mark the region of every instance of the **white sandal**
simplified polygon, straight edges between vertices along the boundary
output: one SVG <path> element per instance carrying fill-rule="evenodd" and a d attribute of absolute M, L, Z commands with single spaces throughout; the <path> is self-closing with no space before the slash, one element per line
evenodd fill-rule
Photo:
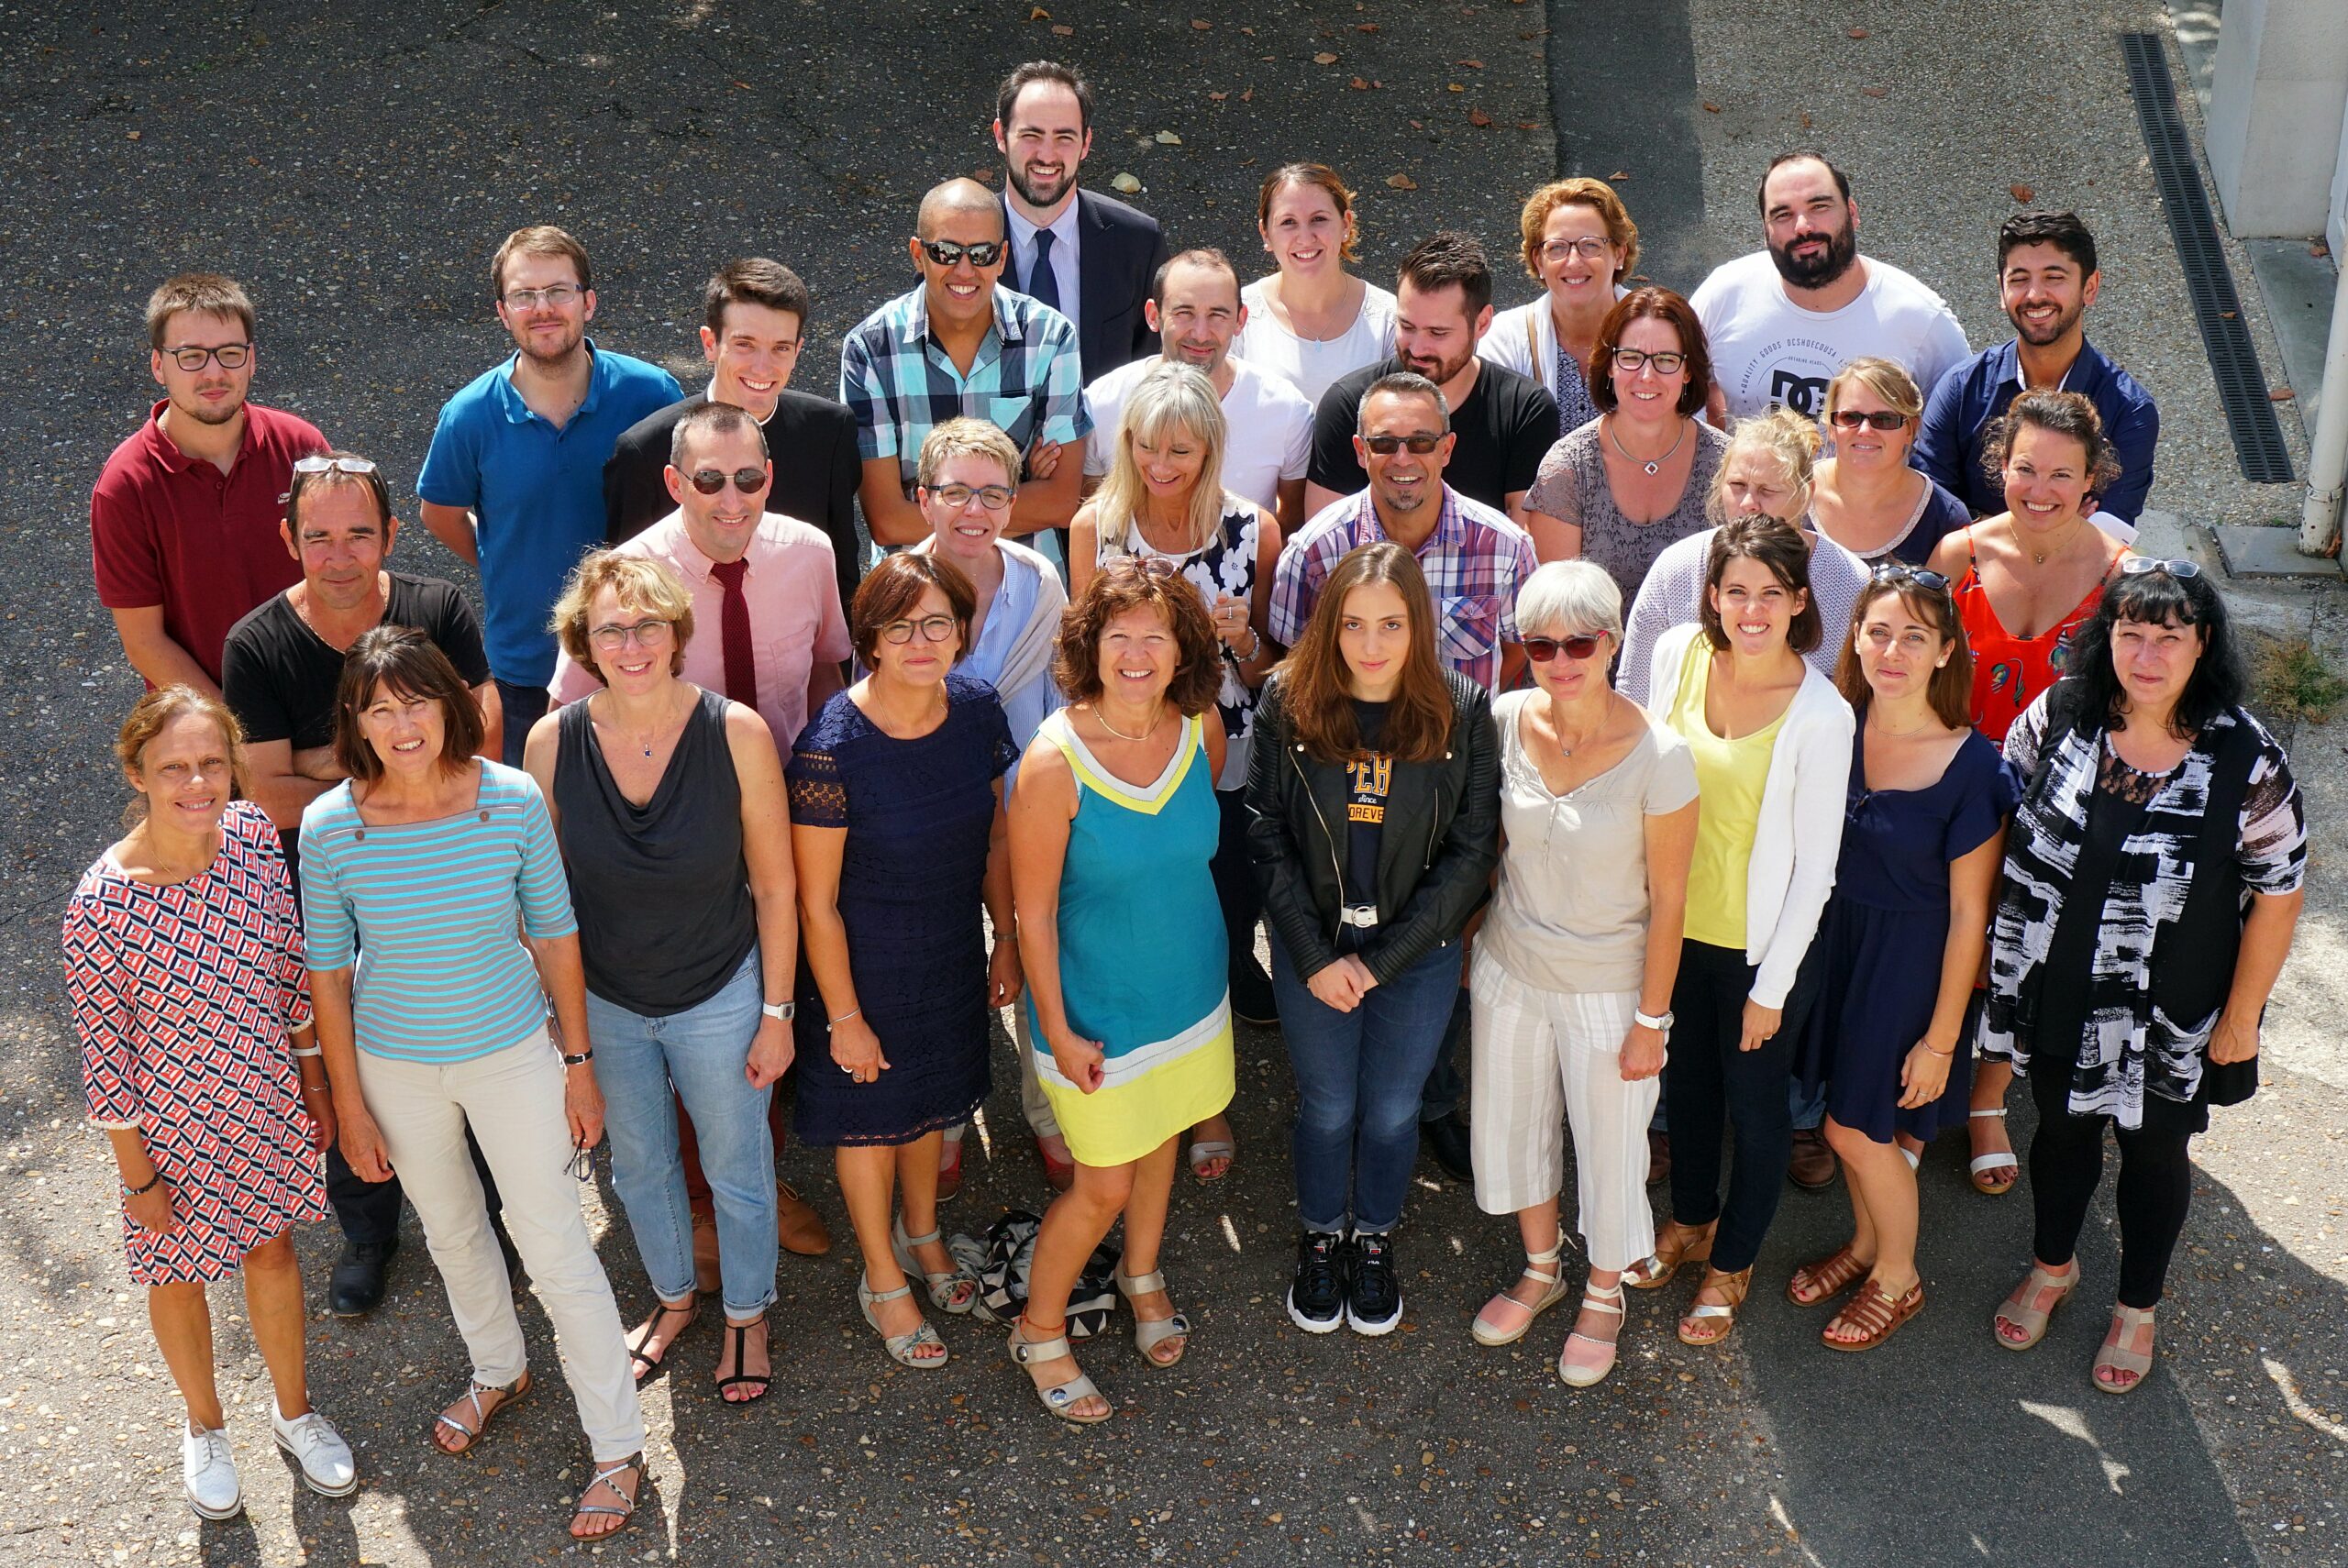
<path fill-rule="evenodd" d="M 1185 1315 L 1178 1310 L 1164 1320 L 1143 1320 L 1135 1313 L 1134 1338 L 1137 1349 L 1154 1366 L 1169 1367 L 1180 1362 L 1184 1351 L 1179 1350 L 1170 1360 L 1157 1358 L 1154 1353 L 1156 1347 L 1170 1339 L 1186 1339 L 1191 1328 Z M 1118 1292 L 1127 1299 L 1129 1306 L 1135 1296 L 1167 1291 L 1162 1269 L 1141 1276 L 1125 1276 L 1120 1264 L 1113 1275 Z"/>
<path fill-rule="evenodd" d="M 892 1336 L 881 1329 L 874 1309 L 878 1304 L 911 1295 L 910 1283 L 889 1291 L 874 1292 L 860 1273 L 855 1290 L 864 1320 L 882 1341 L 886 1354 L 899 1364 L 911 1369 L 926 1370 L 944 1366 L 950 1356 L 933 1325 L 925 1318 L 914 1331 Z M 942 1353 L 925 1358 L 914 1353 L 936 1345 Z"/>
<path fill-rule="evenodd" d="M 1502 1291 L 1488 1301 L 1471 1323 L 1471 1335 L 1479 1344 L 1495 1348 L 1518 1342 L 1528 1332 L 1538 1317 L 1567 1294 L 1560 1264 L 1563 1249 L 1562 1233 L 1559 1242 L 1541 1253 L 1529 1253 L 1520 1277 L 1530 1277 L 1545 1284 L 1544 1293 L 1536 1302 L 1527 1303 Z M 1512 1331 L 1490 1326 L 1484 1315 L 1503 1305 L 1521 1310 L 1525 1317 Z"/>
<path fill-rule="evenodd" d="M 1969 1161 L 1968 1173 L 1974 1188 L 1987 1196 L 2002 1196 L 2018 1184 L 2020 1174 L 2019 1154 L 2010 1149 L 1974 1157 Z M 1969 1119 L 2005 1119 L 2009 1113 L 2005 1107 L 1989 1110 L 1974 1110 L 1969 1112 Z M 2014 1174 L 2001 1183 L 1984 1182 L 1984 1173 L 2000 1167 L 2010 1167 Z"/>
<path fill-rule="evenodd" d="M 1616 1364 L 1619 1345 L 1613 1342 L 1597 1341 L 1578 1332 L 1569 1332 L 1559 1356 L 1557 1370 L 1560 1379 L 1569 1386 L 1589 1387 L 1604 1379 Z M 1623 1285 L 1619 1282 L 1608 1290 L 1586 1285 L 1582 1298 L 1582 1309 L 1611 1313 L 1621 1319 L 1625 1314 Z M 1603 1361 L 1590 1365 L 1568 1361 L 1577 1342 L 1600 1348 L 1605 1353 Z"/>
<path fill-rule="evenodd" d="M 893 1219 L 891 1237 L 893 1255 L 903 1270 L 923 1278 L 931 1305 L 951 1315 L 969 1314 L 979 1294 L 978 1283 L 960 1268 L 931 1273 L 922 1267 L 913 1249 L 940 1241 L 940 1230 L 936 1227 L 923 1237 L 908 1236 L 902 1211 Z"/>
<path fill-rule="evenodd" d="M 1048 1412 L 1071 1424 L 1089 1425 L 1109 1420 L 1113 1414 L 1113 1407 L 1089 1417 L 1073 1413 L 1075 1405 L 1087 1397 L 1103 1397 L 1089 1375 L 1080 1373 L 1075 1378 L 1050 1388 L 1036 1387 L 1037 1397 Z M 1073 1356 L 1065 1332 L 1046 1341 L 1030 1341 L 1024 1336 L 1024 1314 L 1013 1323 L 1008 1342 L 1009 1354 L 1023 1370 L 1031 1363 Z"/>

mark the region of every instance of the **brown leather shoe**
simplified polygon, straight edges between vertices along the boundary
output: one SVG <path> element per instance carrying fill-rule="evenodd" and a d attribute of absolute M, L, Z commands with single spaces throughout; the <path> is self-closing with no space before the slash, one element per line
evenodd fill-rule
<path fill-rule="evenodd" d="M 1646 1183 L 1651 1186 L 1665 1182 L 1668 1179 L 1671 1167 L 1671 1153 L 1668 1133 L 1649 1130 L 1647 1138 L 1650 1154 L 1650 1162 L 1645 1178 Z"/>
<path fill-rule="evenodd" d="M 719 1246 L 714 1214 L 695 1210 L 692 1217 L 692 1244 L 697 1291 L 703 1294 L 714 1296 L 720 1293 L 721 1280 Z"/>
<path fill-rule="evenodd" d="M 1804 1189 L 1816 1190 L 1831 1185 L 1838 1174 L 1838 1162 L 1822 1132 L 1813 1129 L 1794 1131 L 1792 1153 L 1787 1173 L 1789 1181 Z"/>
<path fill-rule="evenodd" d="M 832 1238 L 821 1217 L 789 1184 L 777 1181 L 778 1239 L 783 1250 L 801 1256 L 821 1256 L 832 1249 Z"/>

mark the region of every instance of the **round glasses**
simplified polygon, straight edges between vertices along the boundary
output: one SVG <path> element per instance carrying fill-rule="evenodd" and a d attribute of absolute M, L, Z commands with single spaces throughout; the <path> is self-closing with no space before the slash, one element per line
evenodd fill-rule
<path fill-rule="evenodd" d="M 942 614 L 924 617 L 918 620 L 899 620 L 889 623 L 880 628 L 880 637 L 889 644 L 901 646 L 912 642 L 917 631 L 924 642 L 936 644 L 947 642 L 957 635 L 958 627 L 955 618 Z"/>
<path fill-rule="evenodd" d="M 1544 664 L 1552 662 L 1560 653 L 1572 661 L 1585 661 L 1596 656 L 1606 639 L 1606 634 L 1591 634 L 1558 638 L 1528 636 L 1522 639 L 1522 646 L 1532 661 Z"/>
<path fill-rule="evenodd" d="M 745 495 L 754 495 L 765 490 L 770 481 L 766 469 L 746 468 L 729 472 L 714 469 L 699 469 L 689 475 L 689 481 L 699 493 L 714 496 L 721 492 L 730 481 L 738 492 Z"/>
<path fill-rule="evenodd" d="M 668 644 L 673 632 L 673 622 L 658 618 L 627 624 L 611 624 L 592 629 L 588 635 L 591 645 L 601 654 L 616 654 L 625 650 L 631 642 L 648 651 L 657 651 Z"/>

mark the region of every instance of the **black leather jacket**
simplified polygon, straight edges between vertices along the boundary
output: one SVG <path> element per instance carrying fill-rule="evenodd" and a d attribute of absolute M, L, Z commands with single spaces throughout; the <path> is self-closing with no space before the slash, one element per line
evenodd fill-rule
<path fill-rule="evenodd" d="M 1357 955 L 1382 984 L 1440 947 L 1453 944 L 1489 896 L 1498 854 L 1499 771 L 1497 739 L 1488 692 L 1464 677 L 1445 672 L 1456 710 L 1450 745 L 1440 759 L 1396 764 L 1379 845 L 1376 891 L 1380 923 L 1368 930 Z M 1257 697 L 1247 793 L 1249 848 L 1271 926 L 1301 977 L 1308 978 L 1338 957 L 1347 798 L 1344 765 L 1316 760 L 1293 739 L 1284 712 L 1283 679 L 1276 673 Z"/>

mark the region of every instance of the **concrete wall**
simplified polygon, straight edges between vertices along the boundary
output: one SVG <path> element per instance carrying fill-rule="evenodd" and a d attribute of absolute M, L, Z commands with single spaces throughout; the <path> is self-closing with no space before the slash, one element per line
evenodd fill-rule
<path fill-rule="evenodd" d="M 2330 230 L 2338 245 L 2348 143 L 2348 6 L 2342 0 L 2226 0 L 2213 68 L 2205 145 L 2228 226 L 2238 237 L 2306 236 Z"/>
<path fill-rule="evenodd" d="M 2348 110 L 2344 109 L 2330 197 L 2328 219 L 2324 233 L 2336 264 L 2348 265 Z"/>

